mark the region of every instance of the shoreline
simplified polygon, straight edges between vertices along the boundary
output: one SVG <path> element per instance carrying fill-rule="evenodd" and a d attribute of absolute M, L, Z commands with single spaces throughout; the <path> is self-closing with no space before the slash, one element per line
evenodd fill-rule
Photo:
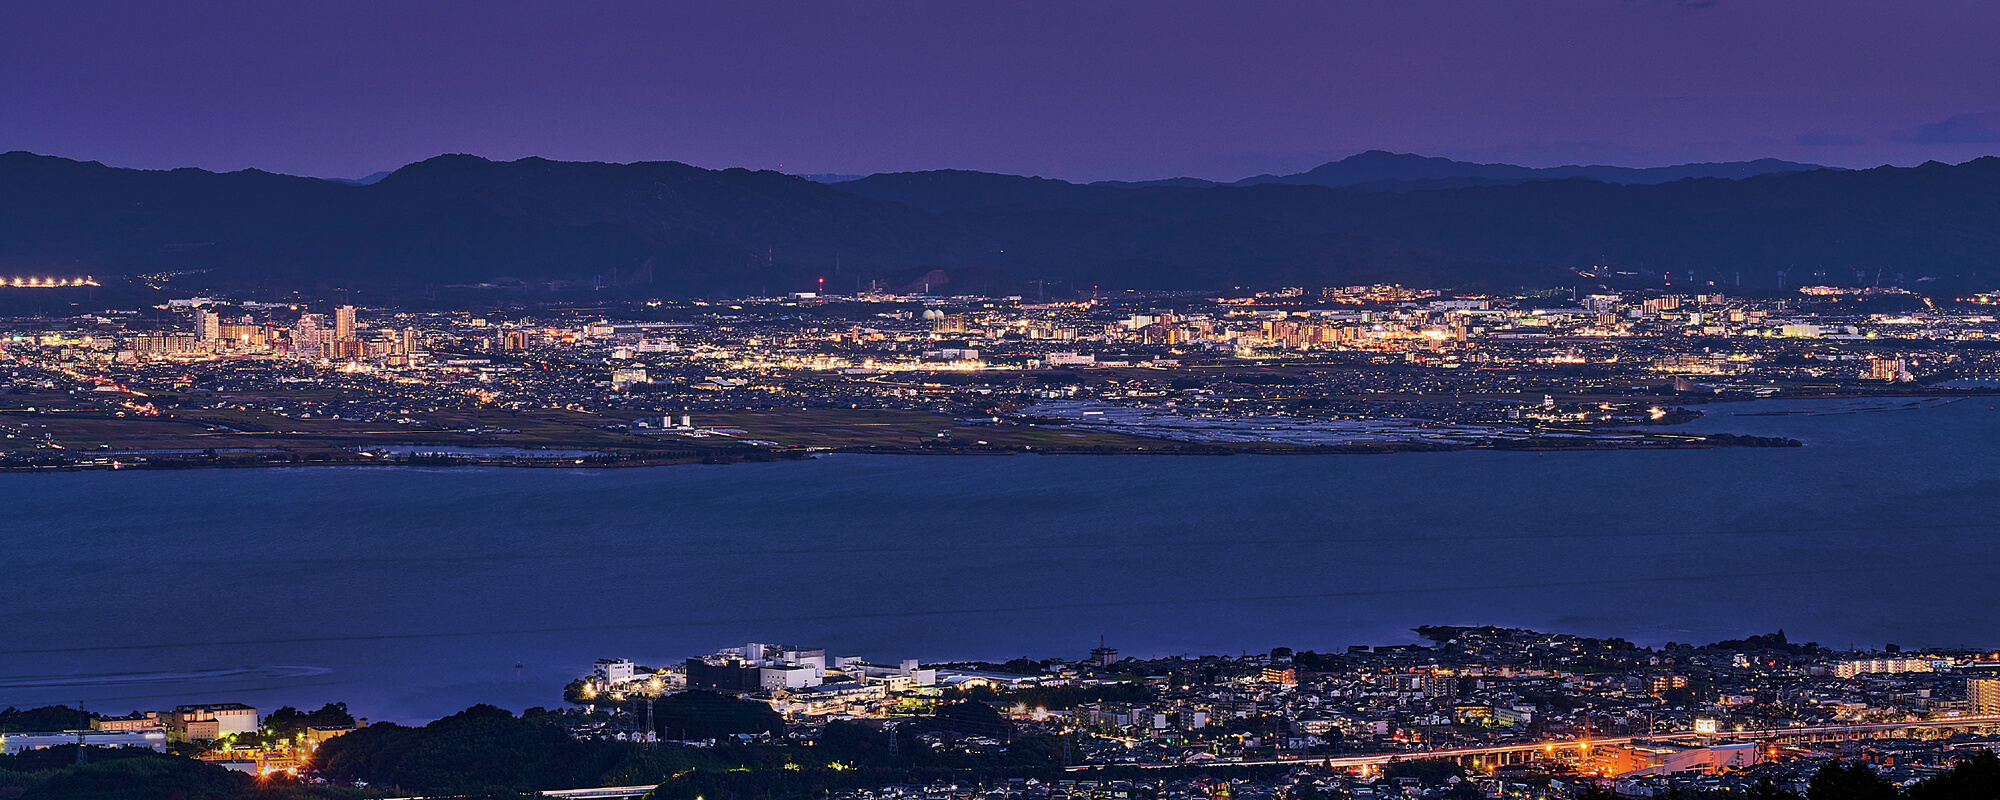
<path fill-rule="evenodd" d="M 1796 439 L 1726 433 L 1688 433 L 1650 428 L 1545 427 L 1527 439 L 1467 436 L 1457 441 L 1363 441 L 1322 445 L 1159 439 L 1113 432 L 1114 441 L 1098 443 L 1070 442 L 974 442 L 972 430 L 960 431 L 961 439 L 867 442 L 876 422 L 842 429 L 837 426 L 825 444 L 785 445 L 748 443 L 624 449 L 614 442 L 544 438 L 539 449 L 517 440 L 495 442 L 441 441 L 430 435 L 412 444 L 361 441 L 352 436 L 258 447 L 199 447 L 217 441 L 169 441 L 145 450 L 18 450 L 0 453 L 0 474 L 95 471 L 331 467 L 390 467 L 623 468 L 809 460 L 820 453 L 922 456 L 1068 455 L 1187 456 L 1260 455 L 1384 455 L 1398 453 L 1485 450 L 1546 453 L 1634 450 L 1685 450 L 1739 447 L 1803 447 Z M 1956 404 L 1982 395 L 1952 392 L 1940 394 L 1825 396 L 1802 398 L 1684 398 L 1690 406 L 1709 409 L 1691 416 L 1819 416 L 1923 410 Z M 1813 409 L 1809 406 L 1823 402 L 1876 401 L 1870 408 Z M 1749 412 L 1765 402 L 1806 403 L 1809 407 Z M 409 452 L 394 456 L 367 450 L 391 445 Z M 505 455 L 465 452 L 488 447 L 511 452 Z M 775 431 L 756 434 L 768 438 L 794 438 Z M 562 451 L 563 455 L 538 455 L 535 451 Z M 416 449 L 431 446 L 444 448 L 434 453 Z M 1675 425 L 1675 419 L 1653 423 Z"/>
<path fill-rule="evenodd" d="M 802 461 L 824 454 L 948 457 L 985 457 L 1031 455 L 1070 456 L 1183 456 L 1206 457 L 1245 455 L 1284 456 L 1344 455 L 1379 455 L 1476 451 L 1521 452 L 1592 452 L 1634 450 L 1700 450 L 1734 448 L 1796 448 L 1805 446 L 1797 439 L 1726 434 L 1689 434 L 1633 431 L 1642 439 L 1586 440 L 1553 437 L 1499 441 L 1489 444 L 1457 444 L 1414 442 L 1305 446 L 1239 446 L 1183 444 L 1163 440 L 1162 447 L 1097 446 L 1054 449 L 1013 446 L 920 447 L 869 445 L 762 450 L 736 453 L 721 451 L 699 457 L 646 458 L 642 457 L 527 458 L 515 457 L 436 456 L 303 460 L 275 460 L 218 456 L 153 460 L 52 464 L 0 464 L 0 474 L 32 474 L 98 471 L 171 471 L 205 469 L 302 469 L 339 467 L 422 468 L 488 467 L 538 469 L 614 469 Z"/>

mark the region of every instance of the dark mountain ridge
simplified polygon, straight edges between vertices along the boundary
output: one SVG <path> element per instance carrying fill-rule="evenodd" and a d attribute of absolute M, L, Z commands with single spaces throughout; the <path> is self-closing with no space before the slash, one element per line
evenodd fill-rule
<path fill-rule="evenodd" d="M 1650 168 L 1586 165 L 1533 168 L 1506 164 L 1465 162 L 1442 158 L 1371 150 L 1314 168 L 1306 172 L 1288 176 L 1262 175 L 1238 181 L 1235 185 L 1283 183 L 1344 187 L 1368 186 L 1401 188 L 1380 190 L 1405 190 L 1415 188 L 1453 188 L 1434 183 L 1457 181 L 1483 181 L 1493 184 L 1578 178 L 1618 184 L 1656 184 L 1691 178 L 1718 178 L 1739 179 L 1761 175 L 1827 169 L 1821 166 L 1767 158 L 1743 162 L 1694 163 Z"/>
<path fill-rule="evenodd" d="M 392 174 L 393 170 L 383 170 L 358 178 L 325 178 L 325 180 L 356 185 L 371 185 Z"/>
<path fill-rule="evenodd" d="M 1983 289 L 2000 280 L 2000 157 L 1950 165 L 1766 174 L 1741 179 L 1689 178 L 1661 184 L 1623 185 L 1579 178 L 1410 192 L 1375 192 L 1310 185 L 1108 187 L 968 172 L 913 173 L 828 185 L 769 171 L 707 170 L 675 162 L 615 164 L 441 156 L 403 167 L 369 186 L 259 172 L 141 171 L 22 153 L 0 154 L 0 274 L 105 276 L 201 270 L 192 288 L 408 293 L 456 283 L 578 288 L 648 296 L 712 296 L 812 290 L 822 277 L 831 291 L 872 283 L 894 290 L 937 270 L 951 283 L 933 291 L 1021 291 L 1031 282 L 1052 293 L 1118 288 L 1203 289 L 1389 281 L 1442 286 L 1575 285 L 1574 269 L 1595 265 L 1735 285 L 1775 285 L 1784 270 L 1790 282 L 1890 282 L 1932 277 Z M 979 206 L 955 202 L 961 192 L 987 197 Z"/>
<path fill-rule="evenodd" d="M 1466 162 L 1443 158 L 1370 150 L 1299 173 L 1287 175 L 1264 174 L 1228 183 L 1186 177 L 1144 181 L 1098 181 L 1091 185 L 1128 188 L 1237 186 L 1273 183 L 1315 185 L 1371 191 L 1405 191 L 1581 178 L 1619 184 L 1654 184 L 1689 178 L 1712 177 L 1737 179 L 1759 175 L 1833 168 L 1769 158 L 1740 162 L 1706 162 L 1647 168 L 1589 165 L 1534 168 L 1507 164 Z"/>
<path fill-rule="evenodd" d="M 1657 184 L 1694 178 L 1739 179 L 1761 175 L 1794 173 L 1829 168 L 1769 158 L 1743 162 L 1702 163 L 1650 168 L 1603 166 L 1523 167 L 1505 164 L 1486 164 L 1372 150 L 1292 175 L 1260 175 L 1228 184 L 1191 178 L 1130 182 L 1107 181 L 1077 184 L 1052 179 L 958 170 L 882 173 L 839 182 L 840 189 L 865 196 L 909 204 L 936 211 L 1010 205 L 1050 208 L 1090 208 L 1144 190 L 1277 184 L 1321 186 L 1363 192 L 1400 192 L 1519 184 L 1538 181 L 1583 179 L 1623 185 Z"/>

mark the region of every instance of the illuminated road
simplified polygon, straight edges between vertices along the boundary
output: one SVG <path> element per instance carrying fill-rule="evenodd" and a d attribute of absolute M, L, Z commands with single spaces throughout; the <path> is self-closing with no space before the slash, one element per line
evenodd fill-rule
<path fill-rule="evenodd" d="M 546 796 L 556 798 L 569 798 L 573 800 L 624 800 L 641 797 L 655 789 L 655 785 L 641 786 L 611 787 L 592 789 L 551 790 L 541 793 Z"/>
<path fill-rule="evenodd" d="M 653 791 L 657 787 L 653 785 L 636 786 L 609 787 L 555 790 L 547 790 L 539 793 L 544 796 L 554 798 L 565 798 L 569 800 L 635 800 Z M 424 800 L 428 798 L 450 797 L 445 795 L 425 795 L 420 797 L 389 798 L 388 800 Z"/>
<path fill-rule="evenodd" d="M 1351 755 L 1242 760 L 1209 760 L 1192 762 L 1115 765 L 1155 769 L 1189 766 L 1231 766 L 1322 765 L 1335 768 L 1378 767 L 1397 760 L 1422 759 L 1464 759 L 1507 756 L 1528 757 L 1538 754 L 1548 756 L 1567 751 L 1587 751 L 1589 747 L 1624 745 L 1636 740 L 1653 741 L 1697 738 L 1703 734 L 1685 730 L 1636 736 L 1541 741 L 1422 751 L 1406 751 Z M 1901 730 L 2000 727 L 2000 715 L 1977 715 L 1931 720 L 1800 727 L 1730 732 L 1715 735 L 1710 738 L 1732 741 L 1830 737 L 1838 738 Z M 1109 765 L 1089 765 L 1066 768 L 1072 772 L 1099 769 Z"/>
<path fill-rule="evenodd" d="M 1697 738 L 1695 731 L 1676 731 L 1643 736 L 1612 737 L 1581 740 L 1546 741 L 1424 751 L 1252 760 L 1215 760 L 1167 764 L 1090 765 L 1065 768 L 1071 772 L 1088 771 L 1115 766 L 1157 769 L 1187 766 L 1236 766 L 1319 765 L 1334 768 L 1378 767 L 1397 760 L 1418 759 L 1464 759 L 1507 756 L 1553 755 L 1565 751 L 1586 751 L 1591 747 L 1626 745 L 1636 740 L 1651 741 Z M 1933 720 L 1802 727 L 1733 732 L 1713 737 L 1728 740 L 1764 740 L 1806 737 L 1842 737 L 1900 730 L 1952 728 L 2000 727 L 2000 715 L 1982 715 Z M 543 791 L 543 796 L 573 800 L 635 800 L 654 790 L 654 785 Z M 397 798 L 393 800 L 418 800 L 414 798 Z"/>

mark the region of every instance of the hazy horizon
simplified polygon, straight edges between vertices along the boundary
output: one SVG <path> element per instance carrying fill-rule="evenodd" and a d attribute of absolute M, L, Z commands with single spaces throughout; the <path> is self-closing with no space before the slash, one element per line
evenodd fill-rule
<path fill-rule="evenodd" d="M 356 181 L 391 173 L 409 165 L 444 156 L 471 156 L 495 162 L 507 162 L 537 158 L 557 162 L 627 164 L 653 162 L 678 162 L 709 170 L 743 169 L 775 171 L 794 176 L 850 175 L 863 177 L 867 175 L 952 170 L 980 172 L 1062 180 L 1074 183 L 1101 181 L 1137 182 L 1186 178 L 1196 178 L 1225 184 L 1267 174 L 1284 175 L 1302 173 L 1323 165 L 1373 151 L 1482 164 L 1500 164 L 1540 169 L 1574 167 L 1586 168 L 1599 167 L 1646 169 L 1709 163 L 1739 163 L 1770 159 L 1795 161 L 1777 156 L 1758 156 L 1722 161 L 1686 161 L 1659 163 L 1572 162 L 1543 164 L 1505 161 L 1487 161 L 1377 148 L 1365 150 L 1281 170 L 1230 176 L 1162 175 L 1131 178 L 1069 178 L 1042 172 L 997 172 L 950 165 L 874 172 L 838 170 L 804 171 L 732 164 L 704 164 L 673 157 L 648 158 L 617 161 L 601 159 L 562 159 L 538 154 L 504 157 L 461 151 L 447 151 L 359 174 L 302 174 L 253 165 L 232 170 L 218 170 L 191 164 L 161 167 L 114 163 L 97 158 L 22 150 L 13 151 L 101 164 L 109 168 L 160 171 L 191 168 L 215 172 L 258 170 L 275 174 L 339 181 Z M 1863 170 L 1883 167 L 1910 168 L 1926 161 L 1908 163 L 1885 163 L 1854 166 L 1816 162 L 1798 162 L 1846 170 Z M 1954 166 L 1994 155 L 1984 155 L 1952 160 L 1926 159 Z"/>
<path fill-rule="evenodd" d="M 993 6 L 868 0 L 835 5 L 789 0 L 692 7 L 619 0 L 575 8 L 525 2 L 279 4 L 221 2 L 186 8 L 117 0 L 17 8 L 0 34 L 0 65 L 18 78 L 0 87 L 0 147 L 143 168 L 259 169 L 298 175 L 359 177 L 443 152 L 588 161 L 676 160 L 702 166 L 850 174 L 954 168 L 1085 181 L 1189 176 L 1220 180 L 1303 170 L 1368 148 L 1537 167 L 1575 164 L 1654 165 L 1775 158 L 1850 168 L 1965 160 L 2000 151 L 2000 50 L 1990 47 L 2000 5 L 1953 0 L 1892 5 L 1842 0 L 1807 5 L 1716 0 L 1563 0 L 1536 4 L 1376 3 L 1027 2 Z"/>

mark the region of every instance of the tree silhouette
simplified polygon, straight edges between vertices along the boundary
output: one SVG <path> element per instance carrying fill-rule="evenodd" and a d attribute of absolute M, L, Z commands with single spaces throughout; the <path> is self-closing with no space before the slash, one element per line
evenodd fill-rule
<path fill-rule="evenodd" d="M 1948 772 L 1922 781 L 1910 787 L 1903 795 L 1910 800 L 2000 800 L 2000 757 L 1988 750 L 1981 750 L 1960 761 Z"/>
<path fill-rule="evenodd" d="M 1808 787 L 1807 800 L 1894 800 L 1899 794 L 1895 786 L 1879 776 L 1868 765 L 1856 762 L 1834 761 L 1822 767 L 1813 777 Z"/>

